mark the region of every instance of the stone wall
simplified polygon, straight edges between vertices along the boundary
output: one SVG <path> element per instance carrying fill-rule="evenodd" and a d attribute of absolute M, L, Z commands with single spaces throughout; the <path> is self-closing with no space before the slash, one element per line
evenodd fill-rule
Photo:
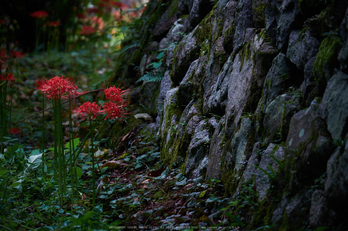
<path fill-rule="evenodd" d="M 158 94 L 155 114 L 162 157 L 170 167 L 181 167 L 185 175 L 195 178 L 201 176 L 208 178 L 222 179 L 228 194 L 233 198 L 239 195 L 247 185 L 254 190 L 257 204 L 249 219 L 250 227 L 266 223 L 282 230 L 300 230 L 304 227 L 315 228 L 322 226 L 347 227 L 343 216 L 348 213 L 348 4 L 346 0 L 317 1 L 303 0 L 191 0 L 153 1 L 149 3 L 143 19 L 147 20 L 142 29 L 140 70 L 145 69 L 149 63 L 158 61 L 155 57 L 164 50 L 161 67 L 163 74 L 162 82 L 155 85 Z M 144 83 L 138 93 L 145 92 L 147 88 L 154 88 L 153 83 Z"/>

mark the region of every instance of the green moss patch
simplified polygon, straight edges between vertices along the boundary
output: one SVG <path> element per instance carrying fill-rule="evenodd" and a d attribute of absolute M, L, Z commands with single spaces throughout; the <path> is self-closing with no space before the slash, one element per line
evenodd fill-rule
<path fill-rule="evenodd" d="M 337 56 L 340 49 L 342 45 L 340 38 L 338 37 L 329 36 L 323 40 L 319 48 L 319 51 L 316 57 L 313 68 L 313 72 L 318 82 L 324 81 L 324 77 L 331 76 L 334 68 L 336 67 L 337 63 Z"/>

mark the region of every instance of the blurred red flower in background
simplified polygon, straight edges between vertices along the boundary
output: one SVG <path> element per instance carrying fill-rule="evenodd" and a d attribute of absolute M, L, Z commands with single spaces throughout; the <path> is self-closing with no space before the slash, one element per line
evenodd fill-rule
<path fill-rule="evenodd" d="M 92 19 L 93 25 L 95 25 L 95 27 L 97 27 L 100 32 L 102 30 L 104 26 L 104 22 L 103 22 L 102 18 L 100 18 L 96 16 L 95 15 Z"/>
<path fill-rule="evenodd" d="M 87 8 L 86 11 L 88 14 L 97 13 L 99 12 L 99 9 L 95 7 L 90 7 L 92 8 Z"/>
<path fill-rule="evenodd" d="M 13 81 L 15 80 L 14 76 L 11 72 L 7 74 L 0 74 L 0 80 L 3 80 L 8 82 Z"/>
<path fill-rule="evenodd" d="M 97 105 L 94 101 L 93 103 L 87 102 L 86 102 L 80 106 L 76 111 L 76 112 L 80 114 L 81 117 L 84 117 L 85 115 L 86 114 L 90 116 L 92 116 L 92 118 L 96 118 L 100 113 L 101 109 L 99 105 Z"/>
<path fill-rule="evenodd" d="M 7 57 L 8 58 L 7 54 L 5 50 L 1 50 L 0 48 L 0 62 L 2 62 L 6 61 Z"/>
<path fill-rule="evenodd" d="M 92 27 L 87 25 L 83 25 L 82 30 L 78 32 L 82 35 L 87 35 L 87 36 L 92 34 L 95 33 L 95 29 Z"/>
<path fill-rule="evenodd" d="M 11 56 L 12 54 L 12 57 L 21 59 L 24 55 L 21 51 L 17 51 L 13 50 Z"/>
<path fill-rule="evenodd" d="M 86 15 L 80 12 L 78 13 L 77 13 L 76 17 L 80 19 L 85 19 L 86 17 Z"/>
<path fill-rule="evenodd" d="M 121 2 L 117 2 L 114 0 L 100 0 L 98 4 L 99 7 L 108 8 L 109 8 L 113 6 L 118 8 L 125 9 L 130 8 L 127 5 Z"/>
<path fill-rule="evenodd" d="M 19 128 L 15 127 L 14 127 L 10 129 L 10 134 L 19 134 L 21 132 Z"/>
<path fill-rule="evenodd" d="M 119 2 L 115 2 L 113 1 L 110 3 L 116 7 L 121 8 L 123 10 L 129 8 L 126 4 Z"/>
<path fill-rule="evenodd" d="M 30 13 L 31 18 L 32 17 L 42 19 L 48 16 L 48 13 L 45 11 L 36 11 L 32 13 Z"/>
<path fill-rule="evenodd" d="M 51 21 L 53 22 L 48 22 L 47 25 L 53 27 L 57 27 L 61 24 L 60 23 L 59 21 Z"/>

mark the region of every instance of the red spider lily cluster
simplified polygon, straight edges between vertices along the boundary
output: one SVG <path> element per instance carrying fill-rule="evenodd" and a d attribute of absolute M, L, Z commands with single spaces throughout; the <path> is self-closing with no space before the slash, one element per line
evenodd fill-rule
<path fill-rule="evenodd" d="M 30 16 L 35 18 L 42 19 L 46 18 L 48 15 L 49 14 L 45 11 L 36 11 L 32 13 L 30 13 Z"/>
<path fill-rule="evenodd" d="M 67 98 L 76 96 L 83 93 L 78 93 L 77 91 L 77 87 L 69 78 L 65 78 L 57 76 L 49 80 L 41 80 L 41 79 L 37 81 L 37 85 L 36 89 L 40 90 L 44 94 L 47 99 L 67 99 Z"/>
<path fill-rule="evenodd" d="M 123 109 L 126 105 L 124 98 L 125 93 L 126 95 L 128 90 L 122 90 L 114 86 L 109 88 L 104 89 L 104 93 L 106 97 L 106 99 L 110 100 L 110 102 L 104 104 L 102 112 L 107 114 L 105 120 L 108 118 L 113 118 L 115 119 L 120 118 L 125 114 L 123 110 Z"/>
<path fill-rule="evenodd" d="M 106 115 L 105 120 L 109 118 L 112 118 L 117 119 L 121 118 L 124 113 L 122 112 L 123 106 L 124 105 L 119 105 L 114 102 L 110 101 L 110 102 L 104 104 L 103 106 L 103 110 L 101 110 L 101 112 L 107 114 L 107 117 Z"/>
<path fill-rule="evenodd" d="M 121 104 L 123 101 L 123 95 L 127 93 L 127 90 L 123 90 L 123 92 L 120 88 L 116 88 L 114 85 L 113 87 L 111 87 L 104 89 L 104 92 L 106 99 L 110 100 L 119 104 Z"/>
<path fill-rule="evenodd" d="M 93 103 L 87 102 L 85 103 L 79 107 L 76 111 L 82 117 L 86 116 L 87 115 L 91 116 L 93 119 L 97 117 L 100 113 L 101 109 L 99 105 L 97 105 L 94 101 Z"/>
<path fill-rule="evenodd" d="M 88 115 L 95 119 L 99 114 L 107 114 L 105 120 L 109 118 L 120 119 L 124 114 L 124 107 L 127 105 L 123 95 L 127 94 L 127 90 L 122 90 L 114 86 L 109 88 L 103 89 L 107 100 L 111 100 L 103 105 L 103 110 L 101 110 L 101 107 L 94 102 L 87 102 L 82 105 L 75 110 L 76 113 L 80 114 L 81 117 Z M 80 95 L 85 93 L 77 93 L 77 87 L 69 78 L 65 78 L 56 76 L 49 80 L 38 80 L 36 89 L 40 90 L 44 95 L 48 99 L 65 99 L 73 97 Z"/>
<path fill-rule="evenodd" d="M 106 114 L 105 121 L 109 118 L 116 119 L 120 119 L 124 114 L 125 116 L 124 108 L 126 105 L 124 98 L 124 95 L 127 94 L 127 90 L 122 90 L 114 86 L 103 90 L 106 97 L 106 99 L 111 100 L 108 102 L 103 104 L 103 111 L 94 101 L 93 103 L 87 102 L 82 105 L 76 110 L 75 111 L 83 117 L 87 114 L 93 118 L 95 118 L 100 114 Z"/>

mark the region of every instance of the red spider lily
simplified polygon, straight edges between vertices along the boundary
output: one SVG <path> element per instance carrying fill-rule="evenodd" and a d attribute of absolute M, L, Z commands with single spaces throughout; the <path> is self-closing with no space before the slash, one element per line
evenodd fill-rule
<path fill-rule="evenodd" d="M 10 129 L 10 134 L 19 134 L 21 131 L 19 128 L 15 127 L 14 127 Z"/>
<path fill-rule="evenodd" d="M 110 0 L 100 0 L 97 5 L 99 6 L 97 7 L 108 9 L 110 9 L 112 5 L 111 4 L 109 1 Z"/>
<path fill-rule="evenodd" d="M 83 117 L 87 114 L 88 115 L 93 117 L 91 118 L 96 118 L 100 113 L 101 109 L 99 105 L 97 105 L 94 101 L 93 103 L 87 102 L 86 102 L 80 106 L 76 111 L 76 112 L 80 114 L 81 117 Z"/>
<path fill-rule="evenodd" d="M 11 73 L 7 73 L 9 74 L 0 74 L 0 80 L 3 80 L 8 82 L 13 81 L 15 80 L 14 75 Z"/>
<path fill-rule="evenodd" d="M 85 19 L 86 17 L 86 15 L 80 12 L 81 13 L 77 13 L 76 17 L 79 19 Z"/>
<path fill-rule="evenodd" d="M 57 27 L 61 24 L 60 23 L 59 21 L 51 21 L 53 22 L 48 22 L 47 25 L 53 27 Z"/>
<path fill-rule="evenodd" d="M 37 11 L 33 13 L 30 13 L 30 16 L 36 18 L 42 19 L 48 16 L 48 13 L 45 11 Z"/>
<path fill-rule="evenodd" d="M 101 110 L 101 113 L 106 113 L 107 115 L 105 119 L 106 121 L 108 118 L 119 119 L 126 113 L 124 113 L 123 110 L 124 105 L 120 105 L 115 103 L 116 102 L 111 101 L 109 102 L 104 104 L 103 106 L 103 110 Z"/>
<path fill-rule="evenodd" d="M 122 90 L 119 88 L 117 88 L 115 86 L 108 88 L 104 89 L 104 92 L 106 99 L 110 100 L 116 103 L 121 104 L 123 101 L 123 97 L 127 92 L 129 90 Z"/>
<path fill-rule="evenodd" d="M 114 5 L 114 6 L 122 9 L 123 10 L 129 8 L 126 4 L 119 2 L 117 2 L 111 1 L 110 4 Z"/>
<path fill-rule="evenodd" d="M 24 55 L 21 51 L 14 51 L 13 49 L 11 56 L 12 54 L 12 57 L 21 59 Z"/>
<path fill-rule="evenodd" d="M 99 12 L 99 9 L 95 7 L 91 7 L 93 8 L 87 8 L 86 11 L 88 14 L 97 13 Z"/>
<path fill-rule="evenodd" d="M 95 33 L 95 29 L 92 27 L 87 25 L 83 25 L 82 29 L 83 30 L 78 32 L 82 35 L 87 35 L 87 36 L 92 34 Z"/>
<path fill-rule="evenodd" d="M 37 81 L 37 85 L 36 89 L 37 89 L 43 92 L 47 99 L 65 99 L 69 97 L 73 97 L 82 94 L 77 92 L 77 86 L 73 84 L 73 82 L 67 78 L 59 77 L 57 76 L 53 78 L 47 81 L 48 80 L 41 80 L 41 79 Z"/>

